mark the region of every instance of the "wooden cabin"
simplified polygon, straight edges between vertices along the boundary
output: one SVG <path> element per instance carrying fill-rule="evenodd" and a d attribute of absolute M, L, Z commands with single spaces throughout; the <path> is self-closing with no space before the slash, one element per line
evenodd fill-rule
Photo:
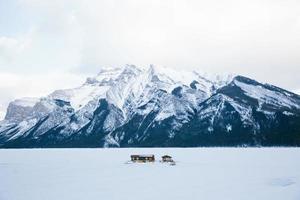
<path fill-rule="evenodd" d="M 153 155 L 131 155 L 131 161 L 134 162 L 140 162 L 144 163 L 149 162 L 155 162 L 155 156 Z"/>
<path fill-rule="evenodd" d="M 171 156 L 167 155 L 163 155 L 165 156 L 162 156 L 162 162 L 174 162 Z"/>

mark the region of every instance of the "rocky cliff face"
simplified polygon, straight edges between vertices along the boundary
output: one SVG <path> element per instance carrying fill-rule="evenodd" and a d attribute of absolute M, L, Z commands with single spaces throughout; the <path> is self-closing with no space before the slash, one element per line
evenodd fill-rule
<path fill-rule="evenodd" d="M 0 123 L 0 147 L 4 148 L 15 147 L 130 147 L 159 147 L 176 146 L 180 147 L 199 146 L 266 146 L 275 145 L 300 146 L 300 96 L 274 86 L 260 83 L 247 77 L 230 75 L 222 76 L 207 76 L 195 71 L 189 72 L 151 66 L 146 70 L 132 65 L 128 65 L 123 68 L 105 69 L 101 70 L 97 76 L 88 79 L 82 86 L 72 89 L 56 91 L 46 97 L 38 99 L 22 99 L 12 102 L 8 107 L 5 120 Z"/>

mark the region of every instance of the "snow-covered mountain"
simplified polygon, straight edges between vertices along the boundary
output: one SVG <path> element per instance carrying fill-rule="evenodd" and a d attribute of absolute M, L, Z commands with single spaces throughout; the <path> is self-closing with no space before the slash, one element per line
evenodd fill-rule
<path fill-rule="evenodd" d="M 58 90 L 45 97 L 39 99 L 27 98 L 15 100 L 9 104 L 5 120 L 0 122 L 0 147 L 6 148 L 13 147 L 127 147 L 143 146 L 154 147 L 177 146 L 206 146 L 279 145 L 296 146 L 300 145 L 300 96 L 274 86 L 260 83 L 242 76 L 226 75 L 209 75 L 194 71 L 185 71 L 152 66 L 146 69 L 130 65 L 121 68 L 103 69 L 94 77 L 88 78 L 84 84 L 78 88 L 63 90 Z"/>

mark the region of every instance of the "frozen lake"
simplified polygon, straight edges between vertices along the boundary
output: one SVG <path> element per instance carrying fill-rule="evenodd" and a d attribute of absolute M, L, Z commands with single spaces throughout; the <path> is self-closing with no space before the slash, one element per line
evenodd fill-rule
<path fill-rule="evenodd" d="M 40 149 L 18 150 L 0 150 L 0 200 L 101 200 L 159 200 L 164 199 L 181 200 L 185 199 L 190 200 L 221 200 L 264 200 L 269 199 L 300 200 L 300 149 L 294 148 L 196 148 L 178 149 L 174 148 L 160 149 L 140 149 Z M 125 164 L 130 158 L 130 154 L 150 154 L 155 154 L 157 160 L 164 154 L 170 154 L 177 162 L 177 166 L 171 166 L 157 162 L 153 164 Z"/>

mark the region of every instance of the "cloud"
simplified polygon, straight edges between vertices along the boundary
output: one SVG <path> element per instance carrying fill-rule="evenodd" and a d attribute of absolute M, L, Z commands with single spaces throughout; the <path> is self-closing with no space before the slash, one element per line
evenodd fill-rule
<path fill-rule="evenodd" d="M 7 5 L 12 7 L 5 9 L 0 9 L 0 74 L 15 74 L 6 80 L 13 83 L 16 76 L 23 80 L 15 82 L 22 85 L 27 76 L 37 80 L 36 74 L 47 79 L 47 73 L 52 74 L 56 71 L 71 72 L 84 76 L 89 73 L 97 73 L 101 67 L 109 67 L 122 66 L 128 63 L 140 66 L 147 66 L 151 64 L 176 68 L 196 69 L 216 73 L 232 72 L 243 75 L 287 89 L 292 90 L 300 87 L 300 62 L 299 58 L 300 46 L 300 18 L 299 14 L 300 2 L 296 0 L 279 1 L 275 0 L 230 0 L 226 1 L 218 0 L 207 1 L 203 0 L 108 0 L 89 0 L 85 1 L 75 0 L 11 0 Z M 31 88 L 38 87 L 37 91 L 33 89 L 30 94 L 25 94 L 16 86 L 12 87 L 3 85 L 1 88 L 7 87 L 6 94 L 12 98 L 29 95 L 37 96 L 47 93 L 38 85 L 32 85 Z M 59 80 L 55 87 L 60 88 L 66 86 Z M 10 19 L 8 23 L 4 23 L 3 19 Z M 0 100 L 7 97 L 1 94 Z"/>
<path fill-rule="evenodd" d="M 17 6 L 10 9 L 15 10 L 17 18 L 23 18 L 18 21 L 20 21 L 22 29 L 15 28 L 20 26 L 18 23 L 7 24 L 6 26 L 1 27 L 0 34 L 4 44 L 0 46 L 0 72 L 21 73 L 47 73 L 53 70 L 58 70 L 63 69 L 67 70 L 78 66 L 81 58 L 82 42 L 82 34 L 80 25 L 77 23 L 77 19 L 71 6 L 68 6 L 67 1 L 51 1 L 19 0 Z M 7 16 L 1 16 L 1 7 L 0 9 L 0 18 L 7 18 Z M 11 30 L 6 32 L 5 30 Z"/>
<path fill-rule="evenodd" d="M 3 36 L 1 37 L 0 38 L 0 62 L 4 63 L 8 63 L 12 62 L 25 50 L 30 46 L 30 40 L 28 39 L 19 39 L 11 37 L 7 37 Z"/>
<path fill-rule="evenodd" d="M 5 117 L 5 112 L 1 110 L 0 111 L 0 120 L 4 119 Z"/>

